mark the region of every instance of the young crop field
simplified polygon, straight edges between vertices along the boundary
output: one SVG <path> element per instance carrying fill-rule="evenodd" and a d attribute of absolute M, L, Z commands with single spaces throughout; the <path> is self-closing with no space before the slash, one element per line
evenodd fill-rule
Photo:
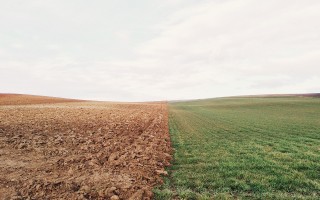
<path fill-rule="evenodd" d="M 227 98 L 171 103 L 169 107 L 169 124 L 172 144 L 174 149 L 174 161 L 169 169 L 169 175 L 162 186 L 154 190 L 157 199 L 287 199 L 320 199 L 320 98 L 298 97 L 274 97 L 264 98 L 244 97 L 242 98 Z"/>

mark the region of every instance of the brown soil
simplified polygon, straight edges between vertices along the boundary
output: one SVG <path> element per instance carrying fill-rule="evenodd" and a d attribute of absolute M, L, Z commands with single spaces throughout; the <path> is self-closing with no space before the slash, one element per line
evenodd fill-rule
<path fill-rule="evenodd" d="M 161 176 L 166 174 L 164 167 L 169 165 L 171 158 L 171 151 L 167 120 L 167 103 L 131 104 L 123 104 L 96 102 L 71 102 L 67 103 L 28 105 L 14 105 L 0 106 L 0 199 L 148 199 L 152 198 L 152 187 L 163 182 Z"/>
<path fill-rule="evenodd" d="M 38 96 L 32 95 L 12 94 L 6 94 L 0 93 L 0 105 L 23 105 L 34 104 L 53 103 L 73 102 L 80 102 L 80 100 L 69 99 L 53 97 Z"/>

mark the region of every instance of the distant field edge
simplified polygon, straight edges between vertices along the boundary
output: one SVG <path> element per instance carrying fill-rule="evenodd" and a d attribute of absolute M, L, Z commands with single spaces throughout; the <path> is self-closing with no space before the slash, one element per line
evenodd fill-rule
<path fill-rule="evenodd" d="M 20 105 L 39 104 L 47 104 L 58 103 L 77 102 L 83 102 L 87 100 L 72 99 L 58 97 L 54 97 L 35 95 L 23 94 L 5 93 L 0 93 L 0 106 L 3 105 Z"/>
<path fill-rule="evenodd" d="M 212 100 L 216 99 L 235 98 L 273 98 L 292 97 L 307 97 L 320 98 L 320 93 L 304 93 L 298 94 L 298 93 L 296 94 L 264 94 L 246 95 L 227 96 L 225 96 L 210 98 L 191 99 L 183 99 L 181 100 L 177 99 L 173 100 L 169 100 L 169 103 L 189 102 L 195 101 Z"/>

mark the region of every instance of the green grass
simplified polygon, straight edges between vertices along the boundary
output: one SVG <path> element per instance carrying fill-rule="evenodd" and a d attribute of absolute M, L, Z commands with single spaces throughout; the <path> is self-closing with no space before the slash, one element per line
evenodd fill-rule
<path fill-rule="evenodd" d="M 320 98 L 283 97 L 281 98 L 225 98 L 175 103 L 169 104 L 169 125 L 173 147 L 175 151 L 173 164 L 168 170 L 170 175 L 165 180 L 165 184 L 154 190 L 155 199 L 262 199 L 320 199 Z"/>

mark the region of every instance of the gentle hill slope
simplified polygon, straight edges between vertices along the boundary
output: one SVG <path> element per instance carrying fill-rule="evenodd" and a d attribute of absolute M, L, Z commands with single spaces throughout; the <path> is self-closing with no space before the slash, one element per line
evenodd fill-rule
<path fill-rule="evenodd" d="M 265 199 L 317 199 L 320 195 L 320 157 L 319 153 L 320 139 L 320 123 L 319 119 L 320 107 L 320 98 L 314 98 L 289 96 L 291 97 L 281 97 L 277 96 L 273 98 L 249 97 L 233 97 L 170 103 L 169 108 L 169 125 L 172 143 L 175 150 L 173 166 L 169 169 L 170 177 L 164 185 L 156 191 L 156 199 Z"/>
<path fill-rule="evenodd" d="M 82 100 L 69 99 L 53 97 L 41 96 L 32 95 L 18 94 L 6 94 L 0 93 L 0 105 L 19 105 L 38 104 L 56 103 L 73 102 L 79 102 Z"/>

